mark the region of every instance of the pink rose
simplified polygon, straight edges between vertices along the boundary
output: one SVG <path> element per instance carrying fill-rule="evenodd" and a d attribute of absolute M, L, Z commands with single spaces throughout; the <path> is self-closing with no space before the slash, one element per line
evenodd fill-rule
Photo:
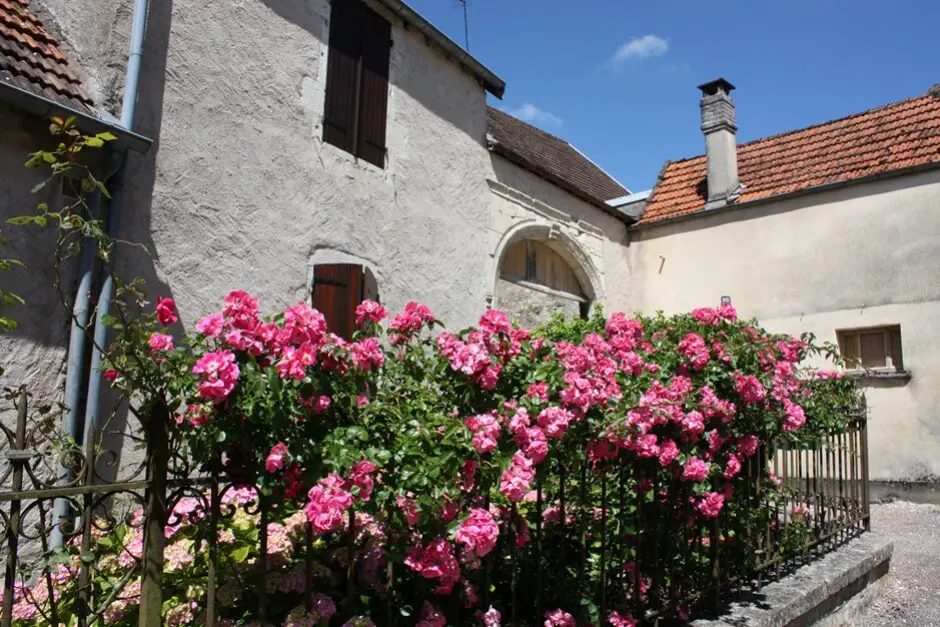
<path fill-rule="evenodd" d="M 345 489 L 345 483 L 339 475 L 333 474 L 321 480 L 308 493 L 308 502 L 304 508 L 307 518 L 316 533 L 325 534 L 339 529 L 344 523 L 346 510 L 351 507 L 354 499 L 353 495 Z"/>
<path fill-rule="evenodd" d="M 224 326 L 224 316 L 220 313 L 213 313 L 204 317 L 196 323 L 195 327 L 198 332 L 204 336 L 210 338 L 215 338 L 221 336 Z"/>
<path fill-rule="evenodd" d="M 679 457 L 679 449 L 673 440 L 666 440 L 660 445 L 659 460 L 661 466 L 666 467 L 672 464 Z"/>
<path fill-rule="evenodd" d="M 682 479 L 685 481 L 691 481 L 700 482 L 707 478 L 710 468 L 709 464 L 697 457 L 693 457 L 687 461 L 683 469 Z"/>
<path fill-rule="evenodd" d="M 356 307 L 355 314 L 355 321 L 357 326 L 362 326 L 365 321 L 377 324 L 387 317 L 387 310 L 377 302 L 372 300 L 365 300 Z"/>
<path fill-rule="evenodd" d="M 268 473 L 273 473 L 284 468 L 285 462 L 289 457 L 289 451 L 287 445 L 281 441 L 271 449 L 265 461 L 265 467 Z"/>
<path fill-rule="evenodd" d="M 350 487 L 354 487 L 358 488 L 358 498 L 365 502 L 369 501 L 374 487 L 374 481 L 372 475 L 378 468 L 375 464 L 367 460 L 363 460 L 352 466 L 348 474 Z"/>
<path fill-rule="evenodd" d="M 460 569 L 451 544 L 443 538 L 436 538 L 424 547 L 418 546 L 410 551 L 404 562 L 407 566 L 426 579 L 439 579 L 440 583 L 435 592 L 443 595 L 450 594 L 454 586 L 460 578 Z"/>
<path fill-rule="evenodd" d="M 714 518 L 718 516 L 724 504 L 725 496 L 716 492 L 706 492 L 695 507 L 707 518 Z"/>
<path fill-rule="evenodd" d="M 531 485 L 535 478 L 535 471 L 533 467 L 533 462 L 520 451 L 517 451 L 514 455 L 511 463 L 509 467 L 502 475 L 500 487 L 500 491 L 512 502 L 517 502 L 522 499 L 529 490 Z"/>
<path fill-rule="evenodd" d="M 202 380 L 199 385 L 199 392 L 202 397 L 218 402 L 225 400 L 235 387 L 239 374 L 239 368 L 234 354 L 230 351 L 223 350 L 206 354 L 197 361 L 192 370 L 193 374 L 203 375 Z"/>
<path fill-rule="evenodd" d="M 474 556 L 482 558 L 491 552 L 495 546 L 499 535 L 499 528 L 489 511 L 477 508 L 472 510 L 467 518 L 461 523 L 456 532 L 455 537 L 456 542 L 463 545 L 468 554 Z"/>
<path fill-rule="evenodd" d="M 573 616 L 561 609 L 557 609 L 546 613 L 545 616 L 544 627 L 577 627 Z"/>
<path fill-rule="evenodd" d="M 615 611 L 608 616 L 608 621 L 612 627 L 636 627 L 636 621 L 631 615 L 622 615 Z"/>
<path fill-rule="evenodd" d="M 568 410 L 558 407 L 549 407 L 541 411 L 538 417 L 538 422 L 549 438 L 558 439 L 562 438 L 566 433 L 570 423 L 574 420 L 574 414 Z"/>
<path fill-rule="evenodd" d="M 151 349 L 151 354 L 155 354 L 159 352 L 172 350 L 174 348 L 173 339 L 171 336 L 165 334 L 153 333 L 149 340 L 149 345 Z"/>
<path fill-rule="evenodd" d="M 739 373 L 734 373 L 735 385 L 737 391 L 741 396 L 745 403 L 752 404 L 763 401 L 766 396 L 766 390 L 761 382 L 755 376 L 751 375 L 744 376 Z"/>

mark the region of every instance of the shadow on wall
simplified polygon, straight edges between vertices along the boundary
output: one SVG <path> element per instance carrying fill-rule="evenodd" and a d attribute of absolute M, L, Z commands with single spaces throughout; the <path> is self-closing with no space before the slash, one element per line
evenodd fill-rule
<path fill-rule="evenodd" d="M 142 65 L 134 127 L 135 132 L 154 139 L 154 145 L 146 155 L 129 154 L 126 183 L 126 199 L 118 236 L 134 245 L 120 247 L 115 262 L 115 270 L 122 278 L 142 278 L 146 283 L 145 289 L 150 300 L 154 302 L 158 296 L 173 297 L 171 287 L 161 280 L 157 267 L 160 256 L 152 235 L 153 190 L 157 177 L 157 167 L 166 81 L 167 58 L 173 11 L 174 0 L 168 0 L 161 2 L 151 2 L 146 31 L 146 43 Z M 127 469 L 139 465 L 142 452 L 131 450 L 128 439 L 123 434 L 129 432 L 127 409 L 119 407 L 109 420 L 109 409 L 117 407 L 118 396 L 105 391 L 101 399 L 99 420 L 109 422 L 102 434 L 104 449 L 114 451 L 117 458 L 100 471 L 104 478 L 114 480 L 120 471 L 123 456 L 129 456 L 124 465 Z M 176 336 L 186 331 L 181 323 L 177 323 L 171 331 Z M 149 254 L 142 251 L 138 244 L 146 248 Z"/>
<path fill-rule="evenodd" d="M 393 47 L 389 81 L 396 88 L 406 93 L 431 113 L 445 120 L 482 146 L 485 142 L 486 128 L 486 115 L 485 96 L 477 78 L 449 59 L 435 46 L 426 42 L 420 32 L 410 27 L 402 28 L 403 22 L 384 10 L 383 17 L 392 18 L 394 45 L 404 44 L 404 53 L 413 56 L 408 63 L 396 65 L 396 55 Z M 280 17 L 302 29 L 321 42 L 324 46 L 328 44 L 330 0 L 262 0 L 263 4 Z M 466 96 L 454 89 L 459 85 L 457 80 L 439 80 L 449 74 L 464 77 L 467 91 Z M 479 100 L 479 110 L 468 116 L 468 104 L 475 98 Z M 422 51 L 423 64 L 418 62 L 418 51 Z M 407 42 L 401 41 L 403 35 L 409 38 Z"/>

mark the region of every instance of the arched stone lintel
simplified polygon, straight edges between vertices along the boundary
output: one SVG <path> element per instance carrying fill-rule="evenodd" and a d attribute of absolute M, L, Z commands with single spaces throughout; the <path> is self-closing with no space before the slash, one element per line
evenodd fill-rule
<path fill-rule="evenodd" d="M 491 300 L 495 301 L 495 295 L 498 291 L 502 261 L 506 252 L 513 244 L 526 239 L 541 241 L 558 253 L 571 268 L 578 280 L 586 298 L 592 302 L 603 299 L 605 295 L 601 272 L 591 257 L 577 240 L 568 234 L 565 228 L 555 223 L 533 219 L 527 219 L 517 223 L 502 236 L 492 254 L 495 264 L 492 282 Z M 497 301 L 492 304 L 499 306 Z"/>

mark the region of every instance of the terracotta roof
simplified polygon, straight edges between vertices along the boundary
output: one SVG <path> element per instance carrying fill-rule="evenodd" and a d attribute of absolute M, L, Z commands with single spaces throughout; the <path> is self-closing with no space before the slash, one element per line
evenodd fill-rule
<path fill-rule="evenodd" d="M 88 112 L 92 101 L 85 91 L 79 78 L 72 70 L 54 38 L 49 35 L 36 15 L 30 11 L 28 0 L 0 0 L 0 80 L 83 112 Z"/>
<path fill-rule="evenodd" d="M 940 162 L 940 94 L 934 95 L 932 88 L 931 93 L 836 120 L 739 145 L 738 154 L 739 178 L 745 187 L 736 205 L 827 184 L 846 181 L 932 163 Z M 700 212 L 704 207 L 706 196 L 706 159 L 705 155 L 675 162 L 667 162 L 662 170 L 640 225 Z"/>
<path fill-rule="evenodd" d="M 488 107 L 488 132 L 493 141 L 492 149 L 498 153 L 592 203 L 606 206 L 603 202 L 629 194 L 628 190 L 565 140 L 541 130 L 493 107 Z"/>

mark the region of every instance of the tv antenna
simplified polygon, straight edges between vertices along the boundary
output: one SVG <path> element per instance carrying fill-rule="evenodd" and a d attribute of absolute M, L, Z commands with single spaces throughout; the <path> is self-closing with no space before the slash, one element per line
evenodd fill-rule
<path fill-rule="evenodd" d="M 464 24 L 465 38 L 465 49 L 469 52 L 470 48 L 469 43 L 468 11 L 468 5 L 471 0 L 457 0 L 462 7 L 463 11 Z"/>

